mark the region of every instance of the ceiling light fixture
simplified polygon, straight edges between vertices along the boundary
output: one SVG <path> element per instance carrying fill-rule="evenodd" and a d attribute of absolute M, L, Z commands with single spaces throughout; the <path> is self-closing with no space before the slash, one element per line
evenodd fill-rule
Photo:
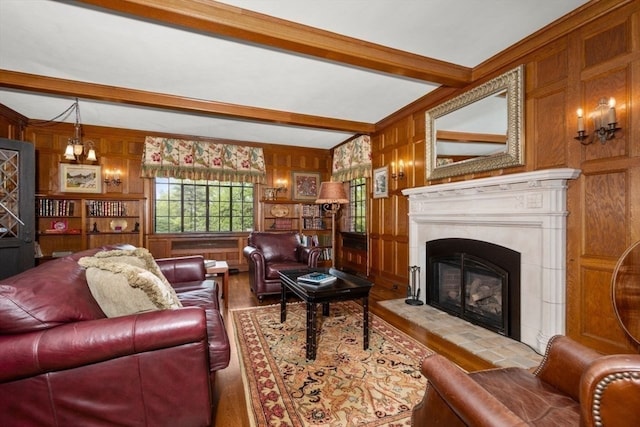
<path fill-rule="evenodd" d="M 80 120 L 79 103 L 77 97 L 72 107 L 75 111 L 74 137 L 68 139 L 68 143 L 64 153 L 64 158 L 67 160 L 74 160 L 81 163 L 84 159 L 89 162 L 96 162 L 97 159 L 93 141 L 82 142 L 82 130 Z"/>

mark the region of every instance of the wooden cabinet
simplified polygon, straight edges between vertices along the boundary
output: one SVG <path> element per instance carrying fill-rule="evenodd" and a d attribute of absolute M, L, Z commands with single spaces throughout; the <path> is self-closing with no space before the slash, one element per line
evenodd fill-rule
<path fill-rule="evenodd" d="M 330 214 L 325 211 L 321 205 L 290 200 L 261 200 L 260 205 L 259 231 L 272 231 L 276 232 L 297 231 L 303 238 L 303 244 L 310 246 L 319 246 L 324 249 L 321 258 L 322 265 L 330 263 L 332 255 L 331 243 L 332 223 Z"/>
<path fill-rule="evenodd" d="M 123 243 L 143 247 L 145 199 L 121 197 L 116 199 L 102 197 L 38 196 L 36 200 L 37 230 L 37 239 L 43 257 L 50 257 L 106 245 Z"/>

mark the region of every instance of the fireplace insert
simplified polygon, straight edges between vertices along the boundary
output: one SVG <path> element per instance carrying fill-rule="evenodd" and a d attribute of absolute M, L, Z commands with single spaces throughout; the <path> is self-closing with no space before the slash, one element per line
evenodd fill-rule
<path fill-rule="evenodd" d="M 503 335 L 520 340 L 520 253 L 492 243 L 469 239 L 451 238 L 435 240 L 427 242 L 427 283 L 426 302 L 434 307 Z"/>

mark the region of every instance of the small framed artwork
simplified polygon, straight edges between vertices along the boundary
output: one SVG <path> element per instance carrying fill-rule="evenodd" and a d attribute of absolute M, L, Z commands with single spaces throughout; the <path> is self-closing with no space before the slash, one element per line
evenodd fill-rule
<path fill-rule="evenodd" d="M 296 172 L 292 172 L 292 188 L 293 186 L 292 198 L 296 200 L 314 200 L 318 198 L 321 177 L 320 173 Z"/>
<path fill-rule="evenodd" d="M 373 198 L 381 198 L 388 197 L 388 166 L 378 168 L 373 170 Z"/>
<path fill-rule="evenodd" d="M 60 188 L 62 192 L 97 193 L 101 193 L 102 189 L 101 167 L 97 165 L 83 165 L 60 163 Z"/>

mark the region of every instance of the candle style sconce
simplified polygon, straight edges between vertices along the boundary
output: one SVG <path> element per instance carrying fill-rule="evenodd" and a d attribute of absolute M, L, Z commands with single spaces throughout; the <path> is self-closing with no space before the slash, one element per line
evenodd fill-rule
<path fill-rule="evenodd" d="M 122 182 L 121 177 L 120 179 L 121 171 L 119 170 L 113 170 L 115 171 L 106 170 L 104 182 L 107 186 L 119 186 Z"/>
<path fill-rule="evenodd" d="M 403 160 L 399 160 L 398 165 L 397 172 L 395 162 L 391 162 L 391 178 L 395 180 L 400 180 L 404 179 L 405 175 L 405 173 L 404 168 L 405 170 L 404 162 Z"/>
<path fill-rule="evenodd" d="M 583 111 L 581 108 L 577 110 L 578 122 L 578 135 L 574 138 L 584 145 L 588 145 L 594 142 L 597 137 L 603 145 L 607 141 L 615 138 L 615 132 L 621 129 L 617 124 L 615 105 L 615 98 L 610 98 L 607 102 L 607 98 L 601 98 L 591 116 L 594 126 L 594 131 L 590 138 L 586 132 Z"/>

